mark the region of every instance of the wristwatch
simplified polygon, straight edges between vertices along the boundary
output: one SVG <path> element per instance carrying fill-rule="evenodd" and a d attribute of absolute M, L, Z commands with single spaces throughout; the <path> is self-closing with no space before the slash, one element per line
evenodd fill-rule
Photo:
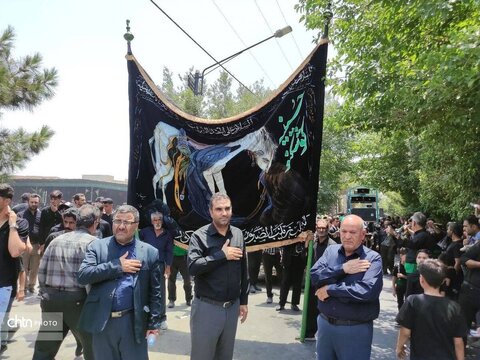
<path fill-rule="evenodd" d="M 9 225 L 10 230 L 11 229 L 15 229 L 18 230 L 18 228 L 19 228 L 17 224 L 16 223 L 12 225 Z"/>

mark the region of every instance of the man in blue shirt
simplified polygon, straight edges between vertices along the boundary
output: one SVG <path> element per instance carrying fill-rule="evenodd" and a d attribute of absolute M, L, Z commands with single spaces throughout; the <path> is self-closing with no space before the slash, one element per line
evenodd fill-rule
<path fill-rule="evenodd" d="M 323 255 L 311 269 L 311 277 L 312 283 L 317 289 L 319 315 L 317 321 L 318 328 L 317 335 L 317 359 L 359 360 L 370 359 L 373 330 L 373 320 L 378 317 L 380 308 L 379 297 L 383 284 L 381 258 L 379 254 L 363 245 L 366 232 L 362 218 L 355 215 L 348 215 L 343 221 L 340 228 L 341 245 L 334 245 L 328 246 Z"/>
<path fill-rule="evenodd" d="M 95 240 L 88 245 L 85 257 L 78 272 L 78 284 L 91 286 L 79 320 L 79 328 L 93 334 L 94 359 L 111 360 L 133 359 L 140 360 L 148 360 L 148 353 L 146 337 L 152 334 L 157 334 L 160 323 L 160 315 L 164 310 L 162 305 L 161 284 L 162 274 L 157 250 L 144 242 L 136 240 L 134 235 L 138 227 L 139 213 L 135 208 L 129 205 L 122 205 L 116 210 L 113 220 L 113 230 L 114 236 Z"/>
<path fill-rule="evenodd" d="M 151 245 L 158 250 L 160 265 L 164 275 L 164 278 L 161 283 L 161 294 L 164 312 L 160 315 L 160 330 L 168 330 L 167 317 L 165 312 L 166 302 L 166 294 L 165 279 L 168 279 L 170 274 L 173 257 L 173 235 L 163 225 L 163 214 L 160 212 L 153 212 L 150 216 L 152 226 L 144 228 L 140 231 L 140 239 Z"/>

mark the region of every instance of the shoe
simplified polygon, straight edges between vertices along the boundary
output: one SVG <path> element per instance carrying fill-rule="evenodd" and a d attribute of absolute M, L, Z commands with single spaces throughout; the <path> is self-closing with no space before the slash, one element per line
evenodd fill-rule
<path fill-rule="evenodd" d="M 167 330 L 168 328 L 168 326 L 167 321 L 162 321 L 160 324 L 160 330 Z"/>
<path fill-rule="evenodd" d="M 267 297 L 267 299 L 266 303 L 268 304 L 272 304 L 273 302 L 273 297 Z"/>
<path fill-rule="evenodd" d="M 191 306 L 191 300 L 187 300 L 186 303 L 187 306 Z"/>
<path fill-rule="evenodd" d="M 256 285 L 253 285 L 253 287 L 256 291 L 260 292 L 263 290 L 261 288 Z"/>
<path fill-rule="evenodd" d="M 274 309 L 277 311 L 281 311 L 285 310 L 285 309 L 284 305 L 279 305 Z"/>
<path fill-rule="evenodd" d="M 315 336 L 308 336 L 310 337 L 304 337 L 306 338 L 303 340 L 308 341 L 310 342 L 311 341 L 316 341 L 316 340 Z"/>
<path fill-rule="evenodd" d="M 27 289 L 28 292 L 33 294 L 34 292 L 35 294 L 35 286 L 28 286 Z"/>
<path fill-rule="evenodd" d="M 166 306 L 169 308 L 174 308 L 175 306 L 175 302 L 173 301 L 169 301 L 168 305 Z"/>
<path fill-rule="evenodd" d="M 75 351 L 75 355 L 76 357 L 80 357 L 83 353 L 83 348 L 81 343 L 77 343 L 77 345 Z"/>
<path fill-rule="evenodd" d="M 0 354 L 3 354 L 7 349 L 7 345 L 1 345 L 0 352 Z"/>
<path fill-rule="evenodd" d="M 292 310 L 297 312 L 300 311 L 299 307 L 297 305 L 293 304 L 292 303 L 291 308 Z"/>
<path fill-rule="evenodd" d="M 255 288 L 252 286 L 250 286 L 249 291 L 250 294 L 255 294 L 256 292 Z"/>

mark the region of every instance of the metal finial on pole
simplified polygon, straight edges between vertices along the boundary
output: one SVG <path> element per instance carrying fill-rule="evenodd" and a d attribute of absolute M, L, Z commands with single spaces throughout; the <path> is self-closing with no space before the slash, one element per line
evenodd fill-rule
<path fill-rule="evenodd" d="M 126 22 L 126 28 L 127 32 L 123 35 L 124 38 L 127 42 L 127 54 L 131 55 L 132 54 L 131 49 L 131 42 L 134 38 L 134 36 L 130 31 L 130 20 L 127 19 Z"/>
<path fill-rule="evenodd" d="M 325 23 L 324 24 L 324 32 L 321 37 L 322 39 L 326 39 L 328 38 L 329 28 L 330 22 L 333 16 L 333 12 L 331 10 L 331 2 L 329 2 L 327 6 L 327 9 L 324 14 Z"/>

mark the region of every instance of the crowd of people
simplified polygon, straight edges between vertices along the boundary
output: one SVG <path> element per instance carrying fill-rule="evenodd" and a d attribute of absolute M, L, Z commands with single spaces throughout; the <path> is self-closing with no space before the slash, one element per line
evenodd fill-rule
<path fill-rule="evenodd" d="M 291 311 L 298 312 L 306 264 L 308 241 L 312 240 L 314 249 L 306 327 L 305 340 L 316 341 L 317 359 L 370 359 L 374 321 L 380 313 L 380 296 L 384 279 L 391 281 L 393 293 L 397 300 L 399 334 L 396 352 L 399 359 L 406 356 L 406 344 L 410 340 L 410 359 L 463 359 L 468 334 L 480 337 L 480 223 L 475 215 L 468 216 L 461 222 L 450 222 L 444 227 L 418 211 L 407 219 L 386 217 L 377 224 L 367 224 L 358 216 L 317 216 L 313 239 L 247 253 L 242 231 L 231 225 L 232 205 L 228 196 L 216 193 L 211 197 L 209 209 L 212 222 L 192 233 L 188 250 L 174 243 L 174 234 L 165 223 L 165 214 L 158 209 L 149 212 L 149 224 L 139 230 L 140 213 L 130 205 L 114 206 L 112 199 L 99 197 L 93 204 L 87 204 L 84 194 L 75 194 L 69 203 L 58 189 L 49 193 L 49 206 L 39 210 L 41 199 L 38 194 L 23 194 L 22 203 L 12 207 L 13 189 L 7 184 L 0 184 L 0 312 L 2 353 L 6 351 L 8 342 L 18 328 L 7 324 L 13 300 L 23 301 L 26 293 L 40 295 L 42 319 L 47 320 L 54 314 L 62 314 L 60 334 L 55 340 L 45 335 L 53 332 L 48 321 L 42 322 L 34 348 L 33 359 L 54 359 L 69 330 L 78 342 L 74 354 L 89 359 L 148 359 L 147 340 L 168 329 L 166 309 L 176 307 L 177 273 L 182 275 L 186 305 L 191 306 L 190 329 L 192 359 L 232 359 L 238 320 L 243 323 L 248 317 L 248 295 L 264 291 L 259 285 L 259 271 L 263 262 L 267 304 L 279 303 L 274 309 L 282 314 L 289 302 Z M 274 274 L 280 286 L 279 300 L 273 298 Z M 343 346 L 347 337 L 350 346 Z"/>

